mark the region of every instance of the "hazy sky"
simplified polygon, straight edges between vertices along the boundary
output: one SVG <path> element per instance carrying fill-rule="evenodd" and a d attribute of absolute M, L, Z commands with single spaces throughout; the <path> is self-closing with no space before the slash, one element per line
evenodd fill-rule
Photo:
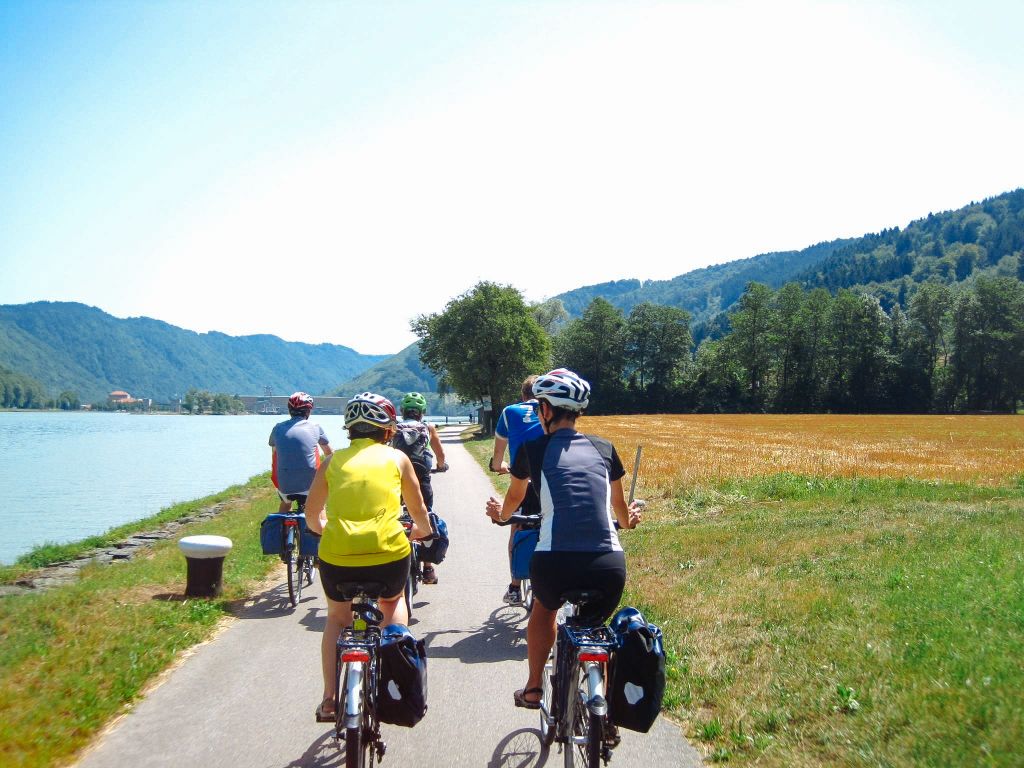
<path fill-rule="evenodd" d="M 413 341 L 408 319 L 436 310 L 483 278 L 515 285 L 532 301 L 607 279 L 665 279 L 702 266 L 886 228 L 1024 185 L 1024 2 L 526 2 L 65 2 L 1 0 L 0 5 L 0 304 L 57 299 L 91 304 L 119 317 L 145 315 L 198 331 L 277 334 L 287 340 L 344 344 L 364 353 L 393 353 Z"/>

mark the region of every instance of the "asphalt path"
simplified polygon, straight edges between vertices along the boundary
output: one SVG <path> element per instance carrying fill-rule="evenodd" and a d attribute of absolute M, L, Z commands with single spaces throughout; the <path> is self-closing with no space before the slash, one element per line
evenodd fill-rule
<path fill-rule="evenodd" d="M 286 586 L 282 583 L 251 600 L 232 623 L 212 641 L 199 647 L 128 713 L 104 733 L 77 764 L 82 768 L 116 768 L 156 766 L 211 768 L 243 766 L 282 768 L 344 766 L 344 749 L 334 740 L 332 725 L 315 723 L 313 713 L 321 695 L 320 648 L 326 605 L 317 580 L 294 610 L 288 603 Z M 508 581 L 507 528 L 496 527 L 484 516 L 484 502 L 495 492 L 488 477 L 450 432 L 441 431 L 451 471 L 434 477 L 435 509 L 448 521 L 451 544 L 445 563 L 438 567 L 439 585 L 422 585 L 414 602 L 413 633 L 428 645 L 428 715 L 413 729 L 382 725 L 387 751 L 382 766 L 452 766 L 536 768 L 563 764 L 558 744 L 547 750 L 540 746 L 537 712 L 513 707 L 512 693 L 526 681 L 525 615 L 522 609 L 503 606 L 500 600 Z M 648 735 L 624 731 L 610 766 L 698 766 L 702 761 L 675 725 L 661 717 Z"/>

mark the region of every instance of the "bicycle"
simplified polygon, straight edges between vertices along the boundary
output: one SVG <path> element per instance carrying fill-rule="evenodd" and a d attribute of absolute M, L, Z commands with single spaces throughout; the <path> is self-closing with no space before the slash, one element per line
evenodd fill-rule
<path fill-rule="evenodd" d="M 418 594 L 419 586 L 423 581 L 423 562 L 420 558 L 420 543 L 431 540 L 436 534 L 435 530 L 432 535 L 424 539 L 410 541 L 412 548 L 412 554 L 409 577 L 406 584 L 403 598 L 405 603 L 409 620 L 411 621 L 413 614 L 413 597 Z M 403 499 L 402 506 L 402 511 L 399 519 L 408 536 L 414 524 Z M 430 475 L 447 472 L 449 467 L 446 462 L 442 467 L 434 468 L 429 470 Z"/>
<path fill-rule="evenodd" d="M 527 514 L 514 513 L 505 521 L 496 523 L 501 526 L 516 524 L 520 526 L 520 531 L 526 531 L 539 530 L 541 523 L 541 514 Z M 534 597 L 531 582 L 527 570 L 517 572 L 527 574 L 520 577 L 520 585 L 521 603 L 527 616 L 531 613 L 534 602 Z M 510 553 L 510 560 L 514 558 L 515 548 L 515 542 Z M 514 577 L 518 573 L 513 573 Z"/>
<path fill-rule="evenodd" d="M 299 519 L 305 520 L 305 497 L 293 499 L 298 507 L 294 513 L 287 514 L 283 522 L 283 533 L 284 539 L 281 559 L 286 564 L 289 601 L 295 608 L 300 600 L 304 579 L 307 586 L 312 585 L 315 571 L 315 555 L 302 553 L 302 532 L 303 526 Z"/>
<path fill-rule="evenodd" d="M 601 590 L 573 590 L 560 595 L 566 604 L 560 612 L 555 644 L 543 671 L 540 707 L 540 725 L 542 744 L 547 747 L 557 740 L 561 744 L 566 768 L 598 768 L 601 761 L 607 764 L 611 756 L 611 751 L 619 742 L 618 731 L 608 718 L 608 706 L 605 694 L 605 678 L 607 665 L 614 640 L 611 630 L 603 624 L 595 625 L 584 620 L 581 615 L 587 604 L 604 599 Z"/>
<path fill-rule="evenodd" d="M 344 599 L 352 601 L 353 624 L 340 633 L 336 646 L 335 701 L 335 737 L 345 743 L 345 768 L 366 768 L 382 760 L 386 751 L 386 745 L 381 736 L 376 704 L 381 626 L 384 617 L 378 606 L 378 601 L 384 594 L 386 587 L 382 582 L 344 582 L 339 585 Z"/>

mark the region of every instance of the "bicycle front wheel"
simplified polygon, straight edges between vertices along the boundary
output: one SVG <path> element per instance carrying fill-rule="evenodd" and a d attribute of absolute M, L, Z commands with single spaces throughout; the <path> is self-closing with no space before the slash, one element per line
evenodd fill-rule
<path fill-rule="evenodd" d="M 542 746 L 548 747 L 553 743 L 556 731 L 554 719 L 552 714 L 554 697 L 552 679 L 554 671 L 554 655 L 549 655 L 544 667 L 542 675 L 542 687 L 540 717 L 540 730 Z"/>
<path fill-rule="evenodd" d="M 571 672 L 567 681 L 570 685 L 566 713 L 566 743 L 563 750 L 565 768 L 599 768 L 601 756 L 603 718 L 592 713 L 586 705 L 588 693 L 585 671 L 579 664 L 573 664 Z"/>
<path fill-rule="evenodd" d="M 530 579 L 523 579 L 521 582 L 521 592 L 523 604 L 526 614 L 529 615 L 532 610 L 534 602 L 534 595 Z"/>

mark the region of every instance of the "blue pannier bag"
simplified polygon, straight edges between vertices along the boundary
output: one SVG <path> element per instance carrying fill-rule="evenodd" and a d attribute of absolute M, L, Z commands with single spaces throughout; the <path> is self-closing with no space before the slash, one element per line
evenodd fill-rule
<path fill-rule="evenodd" d="M 264 555 L 281 555 L 284 551 L 285 536 L 284 521 L 291 518 L 297 518 L 301 537 L 300 548 L 303 555 L 318 555 L 319 538 L 312 534 L 308 529 L 304 515 L 281 513 L 274 513 L 266 517 L 261 524 L 260 535 L 261 546 Z"/>
<path fill-rule="evenodd" d="M 530 563 L 539 540 L 539 529 L 518 530 L 514 535 L 512 549 L 511 570 L 513 579 L 523 579 L 530 578 Z"/>
<path fill-rule="evenodd" d="M 448 529 L 445 521 L 434 512 L 430 512 L 429 517 L 435 538 L 419 544 L 419 558 L 422 562 L 436 564 L 440 564 L 445 558 L 449 545 Z"/>
<path fill-rule="evenodd" d="M 401 624 L 391 624 L 382 629 L 380 644 L 380 663 L 377 690 L 377 714 L 381 722 L 408 727 L 416 725 L 425 715 L 427 708 L 427 662 L 424 641 L 415 639 L 408 628 Z"/>
<path fill-rule="evenodd" d="M 285 515 L 276 513 L 267 516 L 261 523 L 260 534 L 260 541 L 264 555 L 278 555 L 282 554 L 284 547 L 284 524 Z"/>
<path fill-rule="evenodd" d="M 647 733 L 652 726 L 661 710 L 666 678 L 662 631 L 656 625 L 648 623 L 637 609 L 628 606 L 619 610 L 609 624 L 615 639 L 609 663 L 608 694 L 609 713 L 613 724 L 627 729 Z"/>

